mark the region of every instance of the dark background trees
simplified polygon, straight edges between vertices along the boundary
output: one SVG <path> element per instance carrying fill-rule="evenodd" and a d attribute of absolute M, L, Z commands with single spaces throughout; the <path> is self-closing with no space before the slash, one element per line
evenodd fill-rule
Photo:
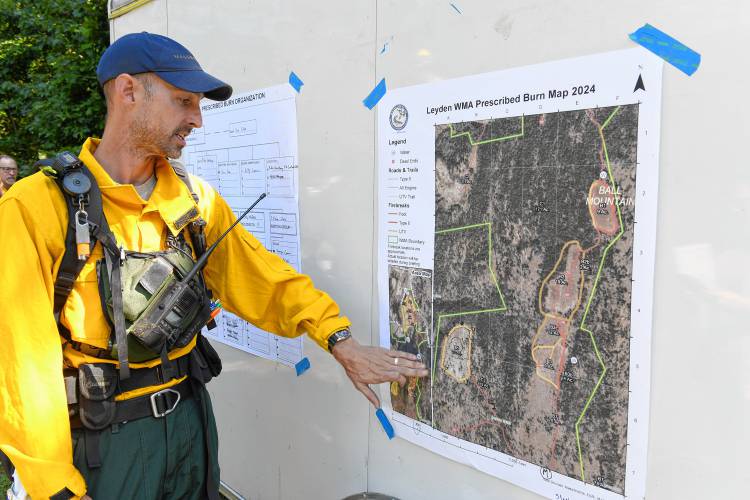
<path fill-rule="evenodd" d="M 31 166 L 38 159 L 67 149 L 77 153 L 86 136 L 100 134 L 103 127 L 105 108 L 95 73 L 98 58 L 109 43 L 109 31 L 106 0 L 46 0 L 24 1 L 0 0 L 0 152 L 17 158 L 22 175 L 30 173 Z"/>
<path fill-rule="evenodd" d="M 0 0 L 0 153 L 9 154 L 18 161 L 22 176 L 31 173 L 33 163 L 38 159 L 67 149 L 77 153 L 86 136 L 100 134 L 103 127 L 105 108 L 96 79 L 95 70 L 99 57 L 110 41 L 106 0 L 28 0 L 24 1 Z M 0 497 L 10 485 L 0 469 Z"/>

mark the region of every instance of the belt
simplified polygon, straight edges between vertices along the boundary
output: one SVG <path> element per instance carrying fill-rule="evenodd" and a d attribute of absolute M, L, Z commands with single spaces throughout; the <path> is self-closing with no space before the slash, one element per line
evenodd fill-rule
<path fill-rule="evenodd" d="M 187 399 L 193 396 L 193 391 L 190 379 L 188 378 L 176 385 L 156 392 L 151 394 L 130 399 L 116 402 L 115 424 L 134 420 L 150 416 L 157 418 L 162 418 L 174 411 L 180 401 Z"/>
<path fill-rule="evenodd" d="M 118 424 L 147 417 L 162 418 L 174 411 L 180 402 L 194 396 L 190 377 L 176 385 L 150 394 L 115 402 L 115 415 L 111 424 Z M 71 418 L 71 428 L 76 429 L 84 427 L 77 415 Z"/>
<path fill-rule="evenodd" d="M 191 379 L 187 378 L 174 386 L 160 390 L 154 393 L 122 401 L 115 402 L 115 415 L 108 426 L 99 430 L 92 430 L 83 426 L 78 416 L 71 418 L 71 429 L 83 428 L 86 461 L 89 468 L 94 469 L 101 467 L 102 463 L 100 452 L 100 436 L 103 431 L 119 424 L 148 417 L 162 418 L 175 410 L 180 401 L 194 396 Z"/>

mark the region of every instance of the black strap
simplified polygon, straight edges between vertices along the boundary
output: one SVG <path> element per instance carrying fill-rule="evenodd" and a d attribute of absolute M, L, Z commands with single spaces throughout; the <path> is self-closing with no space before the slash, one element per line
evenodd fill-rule
<path fill-rule="evenodd" d="M 101 467 L 100 440 L 101 431 L 84 428 L 84 440 L 87 465 L 89 469 L 93 469 Z"/>
<path fill-rule="evenodd" d="M 206 461 L 206 492 L 208 500 L 220 500 L 219 491 L 219 483 L 218 479 L 214 474 L 211 458 L 211 447 L 209 429 L 209 424 L 207 412 L 207 403 L 204 399 L 205 391 L 205 384 L 200 380 L 191 376 L 188 380 L 192 384 L 194 393 L 199 403 L 204 434 Z"/>
<path fill-rule="evenodd" d="M 117 402 L 115 412 L 114 423 L 121 423 L 147 417 L 153 417 L 152 396 L 155 405 L 157 406 L 157 411 L 161 412 L 173 406 L 176 401 L 173 397 L 171 392 L 165 390 L 161 395 L 150 394 Z M 166 388 L 173 391 L 177 391 L 180 395 L 180 403 L 194 395 L 194 391 L 189 378 L 169 388 Z"/>
<path fill-rule="evenodd" d="M 108 267 L 112 269 L 110 274 L 111 282 L 110 284 L 112 296 L 113 318 L 120 374 L 120 380 L 126 380 L 130 377 L 130 373 L 128 357 L 128 351 L 127 334 L 124 314 L 123 309 L 124 309 L 122 292 L 121 267 L 121 259 L 119 254 L 119 250 L 112 250 L 105 245 L 104 255 Z"/>
<path fill-rule="evenodd" d="M 65 248 L 55 281 L 54 288 L 54 299 L 53 312 L 61 334 L 66 340 L 70 340 L 70 332 L 60 324 L 60 314 L 73 288 L 75 281 L 87 261 L 78 259 L 77 245 L 75 239 L 75 214 L 79 208 L 77 199 L 66 194 L 62 186 L 62 179 L 54 179 L 63 194 L 68 210 L 68 222 L 65 240 Z M 92 173 L 85 166 L 81 166 L 81 171 L 91 180 L 91 187 L 87 196 L 86 208 L 92 228 L 92 234 L 97 233 L 103 235 L 95 239 L 100 240 L 106 233 L 116 249 L 116 242 L 110 230 L 103 212 L 101 192 Z"/>
<path fill-rule="evenodd" d="M 65 488 L 64 488 L 58 492 L 50 497 L 50 500 L 68 500 L 75 497 L 76 495 L 72 493 L 69 489 Z"/>
<path fill-rule="evenodd" d="M 188 224 L 188 230 L 196 257 L 199 258 L 205 253 L 207 245 L 206 246 L 205 234 L 203 230 L 205 226 L 205 221 L 199 219 Z M 170 161 L 170 164 L 178 178 L 185 184 L 196 204 L 199 202 L 199 197 L 194 191 L 188 174 L 184 167 L 181 163 L 174 161 Z"/>
<path fill-rule="evenodd" d="M 190 353 L 170 361 L 173 368 L 172 377 L 168 376 L 162 365 L 158 365 L 151 368 L 140 368 L 131 370 L 131 377 L 125 381 L 119 380 L 118 393 L 123 393 L 146 387 L 158 386 L 166 383 L 173 379 L 179 379 L 189 374 L 190 358 Z"/>
<path fill-rule="evenodd" d="M 206 222 L 201 218 L 188 223 L 188 230 L 196 259 L 199 259 L 205 253 L 207 246 L 205 231 Z M 170 164 L 176 174 L 186 186 L 196 204 L 199 202 L 199 197 L 194 191 L 188 174 L 184 167 L 181 163 L 174 161 L 170 161 Z M 211 318 L 206 325 L 209 330 L 216 328 L 216 324 L 215 319 Z M 212 299 L 212 291 L 206 288 L 209 299 Z M 201 270 L 201 276 L 203 280 L 203 274 Z M 198 335 L 203 334 L 199 331 Z"/>
<path fill-rule="evenodd" d="M 64 194 L 68 211 L 69 218 L 65 241 L 65 250 L 54 284 L 54 298 L 53 311 L 56 322 L 60 325 L 60 314 L 73 288 L 76 279 L 86 262 L 78 259 L 75 237 L 75 214 L 78 209 L 73 198 Z M 69 340 L 70 336 L 66 329 L 61 331 L 64 337 Z"/>
<path fill-rule="evenodd" d="M 182 163 L 174 160 L 169 160 L 170 165 L 178 177 L 186 186 L 190 192 L 197 205 L 199 199 L 196 193 L 194 193 L 190 179 L 188 174 Z"/>
<path fill-rule="evenodd" d="M 175 369 L 172 362 L 168 356 L 168 352 L 167 343 L 165 342 L 160 352 L 161 365 L 162 367 L 164 377 L 168 379 L 172 379 L 176 377 Z"/>

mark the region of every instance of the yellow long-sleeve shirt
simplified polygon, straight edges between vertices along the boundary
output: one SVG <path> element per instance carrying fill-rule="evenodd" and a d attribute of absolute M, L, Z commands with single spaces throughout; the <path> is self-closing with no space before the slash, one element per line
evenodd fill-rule
<path fill-rule="evenodd" d="M 86 490 L 85 481 L 73 465 L 71 437 L 62 372 L 63 365 L 75 367 L 82 363 L 103 361 L 77 351 L 59 336 L 53 314 L 54 280 L 63 255 L 68 213 L 62 193 L 53 180 L 39 173 L 18 182 L 0 201 L 0 263 L 4 272 L 0 292 L 0 450 L 10 458 L 31 498 L 47 498 L 66 487 L 80 497 Z M 339 307 L 327 294 L 315 289 L 309 277 L 297 273 L 279 257 L 269 252 L 240 225 L 234 228 L 209 259 L 204 273 L 208 287 L 221 299 L 225 309 L 266 330 L 292 338 L 305 332 L 324 349 L 329 335 L 349 325 L 348 319 L 339 315 Z M 189 210 L 196 209 L 207 223 L 206 233 L 209 246 L 235 219 L 234 213 L 212 187 L 191 175 L 192 185 L 200 200 L 196 206 L 187 188 L 164 159 L 156 168 L 157 183 L 149 201 L 143 201 L 132 186 L 116 184 L 92 155 L 99 141 L 90 138 L 83 146 L 80 157 L 94 175 L 102 193 L 104 213 L 116 240 L 127 249 L 148 252 L 165 249 L 167 233 L 178 234 Z M 105 349 L 111 332 L 101 307 L 94 263 L 103 256 L 99 243 L 78 277 L 60 319 L 69 330 L 74 341 Z M 196 341 L 168 355 L 173 359 L 191 352 Z M 125 394 L 129 398 L 161 389 L 167 384 Z M 131 363 L 133 369 L 158 365 L 158 359 L 145 363 Z"/>

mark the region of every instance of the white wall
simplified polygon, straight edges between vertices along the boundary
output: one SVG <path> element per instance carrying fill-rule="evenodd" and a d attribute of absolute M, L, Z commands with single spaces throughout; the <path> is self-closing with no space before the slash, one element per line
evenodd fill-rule
<path fill-rule="evenodd" d="M 750 45 L 750 6 L 739 0 L 690 1 L 522 0 L 456 0 L 460 15 L 446 1 L 348 0 L 310 2 L 301 0 L 157 0 L 112 21 L 113 38 L 141 29 L 168 34 L 188 45 L 207 70 L 229 81 L 239 92 L 282 82 L 292 69 L 306 82 L 298 101 L 301 217 L 304 270 L 335 297 L 354 322 L 355 334 L 362 342 L 377 341 L 374 307 L 374 113 L 363 108 L 361 100 L 382 76 L 390 88 L 633 46 L 626 35 L 647 22 L 665 30 L 702 54 L 702 66 L 692 78 L 667 65 L 664 73 L 659 212 L 655 285 L 648 496 L 660 499 L 707 498 L 747 498 L 750 437 L 750 272 L 750 173 L 746 150 L 750 129 L 744 118 L 750 110 L 743 94 L 749 85 L 746 50 Z M 305 346 L 313 368 L 298 380 L 290 370 L 227 348 L 222 350 L 226 371 L 211 387 L 220 428 L 223 480 L 247 496 L 254 499 L 333 499 L 370 488 L 406 499 L 531 499 L 537 496 L 399 440 L 387 441 L 366 403 L 327 354 L 308 342 Z M 387 40 L 389 51 L 378 54 Z"/>

